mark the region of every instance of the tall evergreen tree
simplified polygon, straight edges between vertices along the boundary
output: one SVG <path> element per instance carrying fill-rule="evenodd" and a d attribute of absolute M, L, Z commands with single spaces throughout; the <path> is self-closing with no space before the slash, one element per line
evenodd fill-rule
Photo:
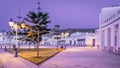
<path fill-rule="evenodd" d="M 37 57 L 39 57 L 39 43 L 42 39 L 42 35 L 49 33 L 50 29 L 47 28 L 47 24 L 51 22 L 47 19 L 49 18 L 48 13 L 45 13 L 41 11 L 36 12 L 32 11 L 30 11 L 27 15 L 26 19 L 25 17 L 24 19 L 28 22 L 32 23 L 33 24 L 30 29 L 30 30 L 27 35 L 27 38 L 31 38 L 33 41 L 37 43 L 37 49 L 36 47 L 37 51 Z"/>

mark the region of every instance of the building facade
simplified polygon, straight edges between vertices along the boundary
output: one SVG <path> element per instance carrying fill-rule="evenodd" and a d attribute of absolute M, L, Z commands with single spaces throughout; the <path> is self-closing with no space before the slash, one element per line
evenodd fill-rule
<path fill-rule="evenodd" d="M 120 7 L 118 6 L 114 7 L 107 7 L 102 9 L 99 16 L 99 31 L 100 35 L 99 33 L 100 41 L 100 48 L 104 50 L 106 50 L 110 52 L 117 53 L 115 54 L 120 54 Z"/>
<path fill-rule="evenodd" d="M 95 33 L 81 32 L 76 32 L 69 35 L 70 36 L 64 37 L 62 34 L 58 36 L 61 38 L 58 40 L 58 44 L 60 45 L 64 45 L 75 46 L 95 46 L 96 44 Z M 53 36 L 49 38 L 50 37 L 45 37 L 44 35 L 42 42 L 43 45 L 57 45 L 57 40 L 55 39 L 55 35 L 53 35 Z"/>
<path fill-rule="evenodd" d="M 77 32 L 72 34 L 71 34 L 70 38 L 72 39 L 71 42 L 72 40 L 72 45 L 85 46 L 95 46 L 96 41 L 95 38 L 95 33 L 81 32 Z"/>
<path fill-rule="evenodd" d="M 96 41 L 97 43 L 96 36 L 96 32 L 91 31 L 93 32 L 86 32 L 88 31 L 84 32 L 75 32 L 71 33 L 67 31 L 66 32 L 62 32 L 58 35 L 51 34 L 47 34 L 42 36 L 42 42 L 41 40 L 40 45 L 52 45 L 50 46 L 54 45 L 52 46 L 56 45 L 55 46 L 57 45 L 62 46 L 66 45 L 73 46 L 96 46 Z M 6 32 L 2 33 L 4 32 L 0 32 L 0 46 L 1 46 L 5 47 L 3 46 L 11 47 L 15 44 L 17 43 L 17 44 L 21 46 L 30 45 L 34 45 L 34 44 L 28 41 L 24 40 L 17 40 L 16 42 L 16 36 L 14 35 L 7 35 Z M 18 35 L 17 38 L 22 38 L 25 36 L 21 35 Z M 59 39 L 56 39 L 57 36 L 59 36 Z"/>

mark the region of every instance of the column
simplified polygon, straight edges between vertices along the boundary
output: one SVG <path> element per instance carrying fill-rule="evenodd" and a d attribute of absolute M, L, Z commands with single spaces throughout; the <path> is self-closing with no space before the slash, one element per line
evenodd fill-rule
<path fill-rule="evenodd" d="M 111 26 L 111 46 L 113 49 L 113 53 L 115 51 L 114 46 L 115 48 L 115 30 L 114 26 L 115 25 Z"/>
<path fill-rule="evenodd" d="M 119 33 L 118 37 L 119 35 L 118 39 L 119 43 L 118 42 L 119 46 L 118 46 L 120 49 L 120 22 L 118 25 L 118 35 Z"/>
<path fill-rule="evenodd" d="M 108 35 L 107 28 L 105 30 L 105 43 L 104 41 L 105 46 L 105 50 L 107 50 L 108 44 L 107 46 L 108 41 L 107 36 Z"/>
<path fill-rule="evenodd" d="M 99 29 L 98 35 L 99 43 L 99 48 L 102 49 L 101 40 L 102 39 L 101 36 L 102 32 L 100 28 Z"/>
<path fill-rule="evenodd" d="M 120 55 L 120 23 L 118 23 L 118 35 L 119 33 L 118 38 L 118 52 Z"/>
<path fill-rule="evenodd" d="M 111 45 L 111 29 L 109 27 L 107 30 L 107 51 L 108 49 L 110 52 L 111 47 L 110 49 Z"/>
<path fill-rule="evenodd" d="M 118 44 L 119 40 L 118 42 L 119 35 L 118 31 L 119 33 L 119 28 L 117 27 L 119 27 L 117 23 L 115 26 L 115 52 L 119 52 L 118 51 L 119 42 Z"/>
<path fill-rule="evenodd" d="M 102 50 L 103 48 L 104 50 L 105 42 L 104 44 L 105 40 L 105 34 L 104 30 L 101 30 L 100 36 L 101 40 L 100 39 L 101 46 L 100 44 Z"/>

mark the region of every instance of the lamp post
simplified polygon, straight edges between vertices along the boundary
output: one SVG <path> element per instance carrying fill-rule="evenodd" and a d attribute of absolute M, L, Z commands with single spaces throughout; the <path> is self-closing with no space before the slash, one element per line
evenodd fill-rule
<path fill-rule="evenodd" d="M 57 41 L 57 52 L 58 50 L 58 40 L 62 38 L 61 37 L 57 35 L 55 38 Z"/>
<path fill-rule="evenodd" d="M 9 24 L 12 30 L 15 30 L 15 36 L 16 34 L 15 38 L 16 42 L 15 41 L 17 47 L 18 44 L 17 39 L 17 34 L 18 26 L 17 22 L 15 22 L 11 19 L 10 18 Z M 15 57 L 18 57 L 18 51 L 16 47 L 15 50 Z"/>
<path fill-rule="evenodd" d="M 64 32 L 60 35 L 62 35 L 65 41 L 66 41 L 65 38 L 66 38 L 70 35 L 69 34 L 68 32 L 64 33 Z M 66 44 L 64 42 L 65 50 L 66 48 Z"/>
<path fill-rule="evenodd" d="M 59 35 L 59 28 L 60 26 L 59 25 L 55 25 L 54 27 L 55 33 L 53 33 L 57 36 L 55 38 L 57 41 L 57 52 L 58 50 L 58 41 L 61 37 Z"/>
<path fill-rule="evenodd" d="M 1 50 L 3 45 L 4 46 L 5 45 L 4 41 L 5 43 L 5 30 L 2 31 L 3 40 L 3 44 L 1 46 Z"/>

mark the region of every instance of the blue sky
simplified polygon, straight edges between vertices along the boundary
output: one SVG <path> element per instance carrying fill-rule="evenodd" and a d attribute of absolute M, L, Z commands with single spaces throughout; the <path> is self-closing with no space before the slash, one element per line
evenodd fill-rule
<path fill-rule="evenodd" d="M 99 24 L 99 15 L 101 8 L 105 7 L 109 7 L 117 5 L 119 5 L 120 1 L 120 0 L 40 0 L 41 4 L 40 3 L 41 9 L 44 12 L 48 12 L 50 17 L 51 22 L 48 26 L 53 29 L 54 25 L 59 24 L 61 29 L 70 28 L 97 28 Z M 0 3 L 0 22 L 1 26 L 0 24 L 1 29 L 0 30 L 5 29 L 5 30 L 9 30 L 10 28 L 8 24 L 10 18 L 12 18 L 16 21 L 18 21 L 19 20 L 15 17 L 19 15 L 19 8 L 21 11 L 21 15 L 22 17 L 26 17 L 26 14 L 30 11 L 37 11 L 37 4 L 36 4 L 38 0 L 1 0 Z"/>

